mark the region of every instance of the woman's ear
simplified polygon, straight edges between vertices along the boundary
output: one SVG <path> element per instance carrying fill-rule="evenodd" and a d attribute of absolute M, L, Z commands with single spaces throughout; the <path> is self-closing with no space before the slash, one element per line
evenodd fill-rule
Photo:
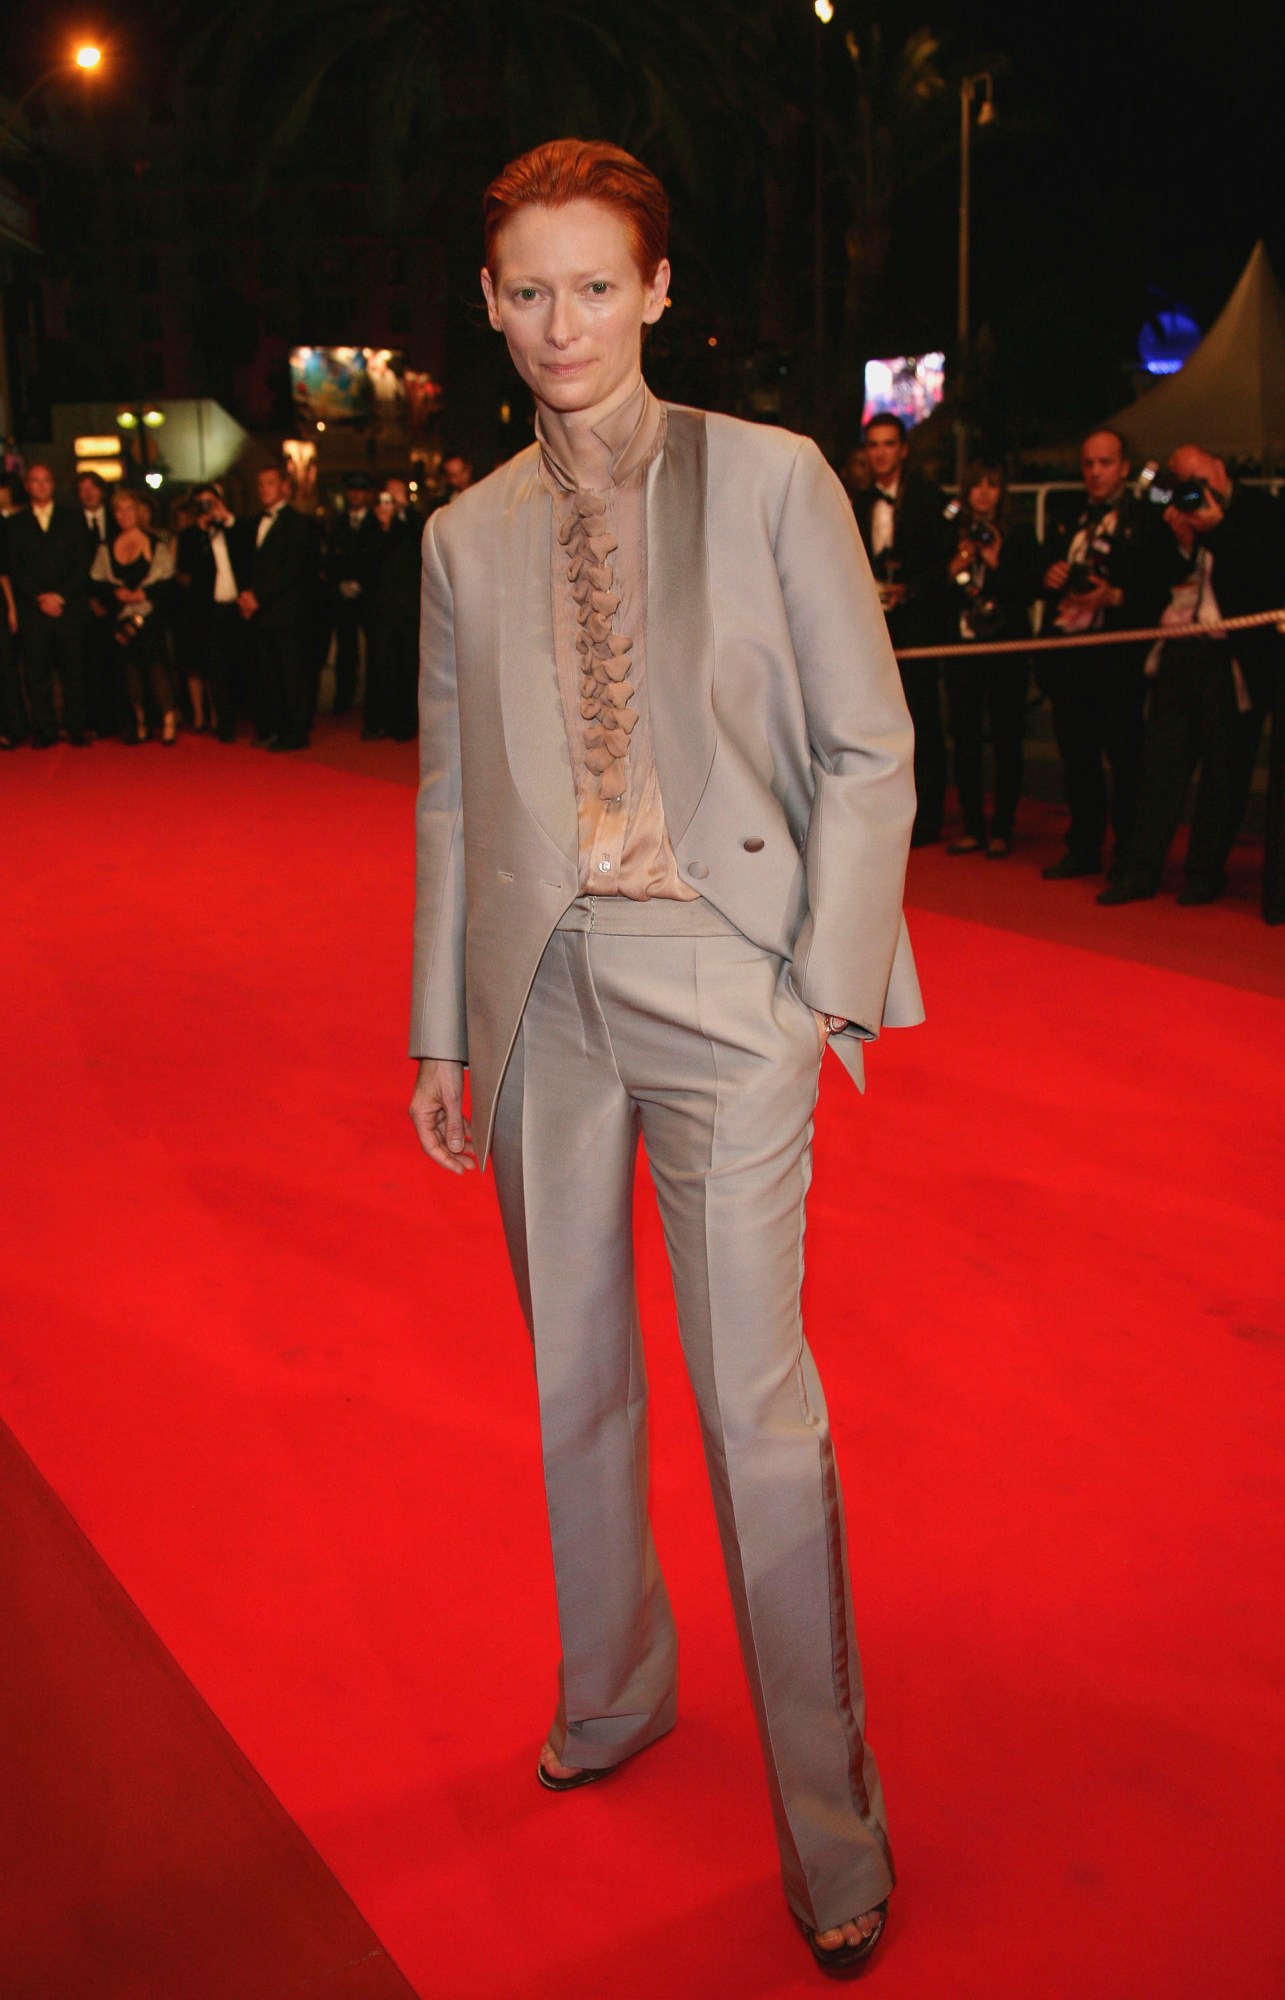
<path fill-rule="evenodd" d="M 661 259 L 646 292 L 643 314 L 643 324 L 652 325 L 659 321 L 668 302 L 668 293 L 671 276 L 671 268 L 667 259 Z"/>
<path fill-rule="evenodd" d="M 483 266 L 480 274 L 482 290 L 485 298 L 490 325 L 497 331 L 502 331 L 502 323 L 500 318 L 491 275 L 487 267 Z"/>

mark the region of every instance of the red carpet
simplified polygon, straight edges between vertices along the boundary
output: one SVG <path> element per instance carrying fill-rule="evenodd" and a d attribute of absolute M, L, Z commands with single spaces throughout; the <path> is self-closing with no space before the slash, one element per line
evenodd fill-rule
<path fill-rule="evenodd" d="M 785 1910 L 655 1224 L 646 1215 L 642 1283 L 655 1391 L 655 1524 L 686 1643 L 682 1727 L 620 1782 L 567 1800 L 539 1793 L 532 1764 L 551 1706 L 555 1644 L 529 1366 L 488 1183 L 446 1184 L 418 1158 L 404 1112 L 410 839 L 408 754 L 333 732 L 310 758 L 280 759 L 188 739 L 175 751 L 16 754 L 0 763 L 6 945 L 0 965 L 7 1173 L 0 1334 L 2 1412 L 95 1548 L 425 2000 L 805 1995 L 821 1988 Z M 864 1102 L 827 1066 L 810 1243 L 809 1310 L 844 1465 L 875 1741 L 884 1767 L 902 1886 L 872 1990 L 887 2000 L 1277 2000 L 1285 1983 L 1280 1576 L 1285 935 L 1261 927 L 1247 894 L 1211 911 L 1096 910 L 1083 884 L 1039 885 L 1053 823 L 1036 819 L 1037 838 L 1004 868 L 916 855 L 910 898 L 931 1023 L 880 1043 Z M 134 1967 L 92 1964 L 66 2000 L 151 1994 Z M 84 1836 L 72 1814 L 46 1825 L 50 1879 Z M 50 1796 L 65 1787 L 65 1742 L 46 1729 Z M 139 1833 L 125 1790 L 111 1801 L 125 1839 Z"/>

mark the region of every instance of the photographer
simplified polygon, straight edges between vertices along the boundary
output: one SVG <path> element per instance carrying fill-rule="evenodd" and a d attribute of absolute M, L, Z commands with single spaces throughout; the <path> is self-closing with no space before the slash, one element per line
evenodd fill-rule
<path fill-rule="evenodd" d="M 1021 788 L 1023 743 L 1029 664 L 1025 656 L 1001 655 L 949 661 L 945 674 L 956 783 L 966 831 L 947 850 L 952 856 L 984 852 L 989 859 L 1005 859 L 1010 852 L 1014 820 Z M 960 639 L 984 643 L 1030 636 L 1030 607 L 1038 587 L 1036 543 L 1029 530 L 1009 518 L 1006 469 L 996 461 L 978 460 L 966 471 L 960 500 L 945 510 L 957 536 L 957 546 L 946 569 L 957 602 L 955 622 Z M 988 835 L 983 780 L 984 719 L 989 719 L 995 766 L 994 812 Z"/>
<path fill-rule="evenodd" d="M 1185 882 L 1176 899 L 1183 906 L 1213 902 L 1225 890 L 1225 863 L 1244 813 L 1262 723 L 1279 667 L 1280 638 L 1271 627 L 1232 636 L 1159 643 L 1153 652 L 1154 688 L 1146 733 L 1138 816 L 1120 875 L 1096 900 L 1105 905 L 1121 904 L 1156 896 L 1193 772 L 1200 773 L 1185 866 Z M 1279 597 L 1285 545 L 1280 504 L 1269 495 L 1233 485 L 1223 462 L 1195 446 L 1183 446 L 1148 483 L 1174 543 L 1175 575 L 1160 623 L 1173 627 L 1213 625 L 1221 619 L 1271 609 Z"/>
<path fill-rule="evenodd" d="M 190 497 L 195 520 L 180 531 L 177 544 L 175 591 L 181 594 L 181 613 L 191 651 L 184 663 L 191 680 L 198 674 L 208 689 L 216 734 L 223 743 L 236 741 L 238 715 L 244 692 L 246 644 L 244 622 L 238 609 L 233 547 L 238 526 L 218 483 L 211 482 L 195 487 Z M 194 716 L 200 720 L 194 691 Z"/>
<path fill-rule="evenodd" d="M 909 449 L 905 424 L 893 413 L 881 413 L 868 420 L 863 436 L 872 483 L 853 497 L 854 515 L 872 565 L 893 648 L 919 647 L 941 642 L 946 606 L 944 567 L 952 541 L 943 521 L 943 497 L 937 486 L 907 465 Z M 946 779 L 946 749 L 942 717 L 939 662 L 927 659 L 899 663 L 903 688 L 914 726 L 914 776 L 918 803 L 911 845 L 928 845 L 940 838 Z"/>
<path fill-rule="evenodd" d="M 1070 818 L 1065 855 L 1042 871 L 1046 880 L 1058 880 L 1099 873 L 1108 819 L 1108 799 L 1103 760 L 1113 775 L 1109 814 L 1115 838 L 1115 864 L 1124 852 L 1136 812 L 1145 704 L 1144 647 L 1110 646 L 1047 655 L 1039 673 L 1041 689 L 1049 698 Z M 1087 501 L 1074 521 L 1054 524 L 1047 544 L 1051 558 L 1044 574 L 1045 632 L 1053 637 L 1154 625 L 1167 596 L 1170 555 L 1156 512 L 1133 497 L 1127 486 L 1130 467 L 1122 437 L 1105 428 L 1085 437 L 1079 455 Z"/>

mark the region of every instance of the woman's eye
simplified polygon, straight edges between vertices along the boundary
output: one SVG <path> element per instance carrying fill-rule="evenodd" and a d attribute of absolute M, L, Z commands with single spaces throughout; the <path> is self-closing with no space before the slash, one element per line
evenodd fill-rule
<path fill-rule="evenodd" d="M 528 303 L 535 299 L 539 295 L 534 287 L 524 287 L 518 289 L 516 296 L 521 302 Z"/>
<path fill-rule="evenodd" d="M 609 290 L 610 286 L 608 281 L 592 281 L 589 287 L 590 292 L 595 296 L 605 296 Z"/>

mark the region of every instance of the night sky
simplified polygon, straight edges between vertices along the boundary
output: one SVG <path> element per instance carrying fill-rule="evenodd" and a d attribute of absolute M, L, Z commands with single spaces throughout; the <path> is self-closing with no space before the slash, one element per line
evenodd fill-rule
<path fill-rule="evenodd" d="M 1164 297 L 1179 300 L 1207 328 L 1235 281 L 1258 235 L 1265 235 L 1278 275 L 1285 274 L 1285 117 L 1279 100 L 1285 50 L 1283 11 L 1228 3 L 1192 16 L 1161 7 L 971 4 L 924 9 L 899 2 L 881 10 L 890 31 L 929 22 L 941 31 L 949 52 L 999 58 L 997 126 L 978 137 L 974 181 L 973 316 L 998 342 L 1025 408 L 1045 403 L 1054 425 L 1064 403 L 1069 425 L 1087 403 L 1104 412 L 1128 398 L 1128 367 L 1142 320 Z M 898 211 L 883 317 L 890 345 L 909 351 L 949 343 L 954 328 L 958 171 L 952 159 L 920 183 Z M 0 76 L 11 97 L 70 40 L 96 30 L 114 46 L 113 72 L 94 88 L 146 90 L 156 65 L 155 9 L 120 3 L 110 16 L 30 5 L 12 11 L 0 33 Z M 845 0 L 836 0 L 835 49 L 845 24 Z"/>

